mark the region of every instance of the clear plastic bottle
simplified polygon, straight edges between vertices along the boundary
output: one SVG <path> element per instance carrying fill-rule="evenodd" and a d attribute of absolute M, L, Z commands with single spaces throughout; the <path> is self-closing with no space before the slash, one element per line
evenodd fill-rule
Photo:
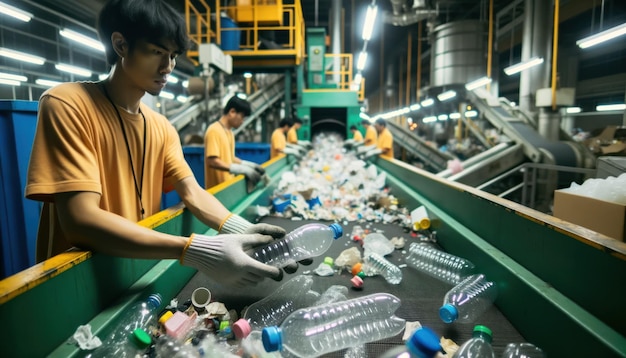
<path fill-rule="evenodd" d="M 510 343 L 506 346 L 501 358 L 544 358 L 545 356 L 543 350 L 536 346 L 530 343 Z"/>
<path fill-rule="evenodd" d="M 395 312 L 400 305 L 400 299 L 388 293 L 378 293 L 336 303 L 297 310 L 287 317 L 281 325 L 264 328 L 262 334 L 263 344 L 267 352 L 282 351 L 300 357 L 311 357 L 395 336 L 405 328 L 405 320 L 394 316 Z"/>
<path fill-rule="evenodd" d="M 427 244 L 412 243 L 409 248 L 409 255 L 406 256 L 405 260 L 408 266 L 412 267 L 430 276 L 451 284 L 456 285 L 466 277 L 472 274 L 475 268 L 474 264 L 467 260 L 447 253 L 437 249 Z"/>
<path fill-rule="evenodd" d="M 463 323 L 468 323 L 472 322 L 491 306 L 497 296 L 497 287 L 494 282 L 488 281 L 483 274 L 477 274 L 468 277 L 446 293 L 444 297 L 443 304 L 439 311 L 440 318 L 447 323 L 451 323 L 455 321 Z"/>
<path fill-rule="evenodd" d="M 320 223 L 312 223 L 301 226 L 289 233 L 282 239 L 276 240 L 269 244 L 256 249 L 252 255 L 252 257 L 261 262 L 277 267 L 283 267 L 292 262 L 314 257 L 324 254 L 330 247 L 334 241 L 343 235 L 343 230 L 340 224 L 334 223 L 328 226 Z"/>
<path fill-rule="evenodd" d="M 251 331 L 260 330 L 264 327 L 278 325 L 290 314 L 298 309 L 311 306 L 319 299 L 319 293 L 310 290 L 314 280 L 311 276 L 299 275 L 286 282 L 270 295 L 256 302 L 249 306 L 241 318 L 233 324 L 233 331 L 238 340 L 248 336 Z"/>
<path fill-rule="evenodd" d="M 130 307 L 120 315 L 121 319 L 105 341 L 103 341 L 103 345 L 94 351 L 90 357 L 107 357 L 114 356 L 117 358 L 130 357 L 134 357 L 136 353 L 140 352 L 150 345 L 150 336 L 145 332 L 150 325 L 156 325 L 156 318 L 162 299 L 160 294 L 152 294 L 144 301 L 142 301 Z M 145 340 L 148 341 L 146 346 Z"/>
<path fill-rule="evenodd" d="M 188 344 L 184 344 L 176 339 L 168 335 L 161 335 L 156 341 L 155 345 L 155 349 L 156 357 L 169 358 L 200 358 L 201 356 L 198 350 L 193 346 Z"/>
<path fill-rule="evenodd" d="M 436 356 L 438 352 L 442 350 L 439 337 L 430 328 L 422 327 L 415 331 L 407 341 L 405 345 L 394 348 L 384 353 L 380 358 L 432 358 Z"/>
<path fill-rule="evenodd" d="M 390 262 L 379 254 L 375 253 L 371 253 L 364 259 L 364 263 L 361 268 L 366 275 L 371 276 L 379 274 L 384 277 L 387 282 L 393 284 L 399 284 L 402 280 L 402 272 L 399 267 Z"/>
<path fill-rule="evenodd" d="M 478 325 L 474 327 L 472 338 L 461 345 L 457 351 L 453 356 L 453 358 L 496 358 L 491 344 L 492 338 L 492 331 L 487 327 L 482 325 Z"/>

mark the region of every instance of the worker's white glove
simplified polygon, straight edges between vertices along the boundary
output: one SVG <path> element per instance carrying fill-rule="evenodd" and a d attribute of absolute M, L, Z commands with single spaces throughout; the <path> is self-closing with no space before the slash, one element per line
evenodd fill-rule
<path fill-rule="evenodd" d="M 312 149 L 312 143 L 310 141 L 306 140 L 298 140 L 296 144 L 304 148 L 311 149 Z"/>
<path fill-rule="evenodd" d="M 285 147 L 285 149 L 283 149 L 283 151 L 286 155 L 290 155 L 294 157 L 299 160 L 302 159 L 303 155 L 301 152 L 296 149 L 292 147 Z"/>
<path fill-rule="evenodd" d="M 363 160 L 366 160 L 373 157 L 377 157 L 378 155 L 382 154 L 382 150 L 377 148 L 375 149 L 373 149 L 364 153 L 362 157 Z"/>
<path fill-rule="evenodd" d="M 292 148 L 300 152 L 302 156 L 306 155 L 308 151 L 307 149 L 299 145 L 291 143 L 287 143 L 286 146 L 288 148 Z"/>
<path fill-rule="evenodd" d="M 209 236 L 197 234 L 192 234 L 180 260 L 181 264 L 195 268 L 219 283 L 230 286 L 241 287 L 256 285 L 267 277 L 278 279 L 282 278 L 282 273 L 280 269 L 262 263 L 254 259 L 250 255 L 255 247 L 265 245 L 273 240 L 272 236 L 257 234 L 250 234 L 246 235 L 238 234 Z"/>
<path fill-rule="evenodd" d="M 356 151 L 357 152 L 357 156 L 360 157 L 364 156 L 365 154 L 366 153 L 372 150 L 377 149 L 377 146 L 375 145 L 370 145 L 366 146 L 364 145 L 359 147 L 358 147 Z"/>
<path fill-rule="evenodd" d="M 347 148 L 351 148 L 353 147 L 355 142 L 354 139 L 348 139 L 344 141 L 343 146 L 343 147 Z"/>
<path fill-rule="evenodd" d="M 264 175 L 265 173 L 265 169 L 260 165 L 254 162 L 243 160 L 242 159 L 241 164 L 252 168 L 260 174 L 260 175 Z"/>
<path fill-rule="evenodd" d="M 255 186 L 261 178 L 262 174 L 258 172 L 255 168 L 244 164 L 230 163 L 230 173 L 237 175 L 242 174 Z"/>

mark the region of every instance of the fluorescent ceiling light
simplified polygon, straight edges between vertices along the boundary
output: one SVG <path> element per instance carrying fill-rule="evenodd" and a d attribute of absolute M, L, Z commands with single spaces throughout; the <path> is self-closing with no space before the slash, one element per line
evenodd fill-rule
<path fill-rule="evenodd" d="M 249 72 L 245 72 L 243 76 L 245 77 L 243 78 L 250 78 L 252 77 L 252 73 Z"/>
<path fill-rule="evenodd" d="M 107 79 L 109 76 L 109 74 L 99 74 L 98 76 L 99 80 L 102 80 L 100 81 Z"/>
<path fill-rule="evenodd" d="M 188 88 L 189 82 L 190 81 L 186 80 L 182 82 L 182 86 L 185 88 Z"/>
<path fill-rule="evenodd" d="M 86 69 L 66 64 L 59 63 L 61 64 L 55 64 L 55 68 L 58 70 L 74 74 L 80 76 L 86 77 L 90 77 L 92 74 L 92 72 Z"/>
<path fill-rule="evenodd" d="M 176 97 L 177 101 L 178 101 L 182 103 L 186 103 L 189 99 L 189 97 L 181 95 L 180 95 Z"/>
<path fill-rule="evenodd" d="M 420 103 L 422 107 L 426 107 L 430 106 L 434 104 L 434 100 L 431 98 L 429 98 L 424 100 Z"/>
<path fill-rule="evenodd" d="M 59 31 L 62 36 L 72 40 L 80 44 L 102 52 L 104 52 L 105 48 L 103 44 L 99 41 L 95 39 L 77 32 L 67 29 L 63 29 Z"/>
<path fill-rule="evenodd" d="M 582 111 L 581 107 L 567 107 L 566 109 L 566 113 L 572 114 L 576 113 L 580 113 Z"/>
<path fill-rule="evenodd" d="M 437 98 L 442 102 L 453 98 L 456 96 L 456 92 L 452 90 L 448 90 L 438 95 Z"/>
<path fill-rule="evenodd" d="M 167 82 L 170 83 L 175 84 L 179 82 L 179 79 L 177 77 L 173 76 L 172 77 L 171 75 L 167 77 Z"/>
<path fill-rule="evenodd" d="M 626 108 L 626 104 L 613 104 L 609 105 L 600 105 L 596 106 L 596 111 L 618 111 L 625 110 Z"/>
<path fill-rule="evenodd" d="M 4 79 L 0 78 L 0 84 L 15 86 L 20 86 L 21 84 L 21 82 L 16 80 Z"/>
<path fill-rule="evenodd" d="M 420 109 L 421 108 L 420 104 L 414 104 L 409 107 L 409 109 L 412 111 L 416 111 Z"/>
<path fill-rule="evenodd" d="M 514 65 L 508 67 L 504 69 L 505 73 L 510 76 L 517 73 L 532 67 L 540 64 L 544 62 L 544 58 L 533 57 L 532 58 Z"/>
<path fill-rule="evenodd" d="M 492 79 L 489 77 L 484 76 L 484 77 L 478 79 L 467 83 L 465 86 L 466 90 L 471 91 L 477 88 L 483 87 L 484 86 L 492 82 Z"/>
<path fill-rule="evenodd" d="M 361 73 L 357 73 L 354 78 L 354 81 L 353 81 L 356 85 L 360 85 L 362 81 L 362 75 Z"/>
<path fill-rule="evenodd" d="M 16 81 L 22 82 L 26 82 L 28 80 L 26 76 L 12 74 L 4 73 L 0 73 L 0 79 Z"/>
<path fill-rule="evenodd" d="M 409 118 L 408 116 L 407 121 L 409 124 L 413 123 L 413 120 L 410 116 Z"/>
<path fill-rule="evenodd" d="M 455 113 L 450 113 L 449 116 L 450 119 L 459 119 L 461 118 L 461 114 L 457 112 Z"/>
<path fill-rule="evenodd" d="M 596 34 L 577 41 L 576 43 L 580 48 L 584 49 L 601 43 L 626 34 L 626 23 L 625 23 L 609 29 Z"/>
<path fill-rule="evenodd" d="M 437 117 L 435 116 L 427 116 L 429 117 L 424 117 L 423 119 L 423 123 L 428 123 L 437 121 Z"/>
<path fill-rule="evenodd" d="M 49 87 L 53 87 L 62 83 L 62 82 L 55 81 L 42 79 L 37 79 L 35 82 L 35 83 L 40 85 Z"/>
<path fill-rule="evenodd" d="M 28 54 L 21 52 L 5 48 L 0 47 L 0 56 L 2 56 L 38 65 L 43 65 L 45 62 L 45 58 Z"/>
<path fill-rule="evenodd" d="M 370 118 L 366 113 L 362 112 L 359 114 L 360 118 L 367 120 L 370 120 Z"/>
<path fill-rule="evenodd" d="M 160 97 L 168 99 L 174 99 L 175 97 L 175 95 L 173 93 L 165 91 L 161 91 L 159 94 L 159 98 Z"/>
<path fill-rule="evenodd" d="M 359 57 L 358 56 L 357 66 L 357 70 L 361 71 L 364 69 L 367 59 L 367 52 L 361 51 Z"/>
<path fill-rule="evenodd" d="M 444 114 L 440 114 L 442 115 L 437 116 L 437 119 L 440 121 L 444 121 L 448 119 L 448 115 Z"/>
<path fill-rule="evenodd" d="M 470 110 L 472 111 L 467 111 L 465 112 L 465 116 L 466 118 L 470 118 L 477 117 L 478 116 L 478 112 L 474 110 Z"/>
<path fill-rule="evenodd" d="M 8 15 L 24 22 L 29 22 L 33 16 L 33 14 L 27 12 L 20 9 L 1 2 L 0 3 L 0 13 L 2 13 Z"/>
<path fill-rule="evenodd" d="M 368 6 L 364 25 L 362 33 L 362 39 L 365 41 L 369 41 L 371 37 L 375 21 L 377 14 L 377 6 L 370 6 L 372 5 Z"/>

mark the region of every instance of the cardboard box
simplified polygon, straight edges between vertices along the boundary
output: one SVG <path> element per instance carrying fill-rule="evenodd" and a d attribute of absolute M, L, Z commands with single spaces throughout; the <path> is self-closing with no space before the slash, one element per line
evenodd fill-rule
<path fill-rule="evenodd" d="M 558 218 L 576 224 L 621 241 L 626 241 L 626 205 L 622 205 L 618 204 L 556 190 L 554 198 L 554 204 L 553 215 Z"/>

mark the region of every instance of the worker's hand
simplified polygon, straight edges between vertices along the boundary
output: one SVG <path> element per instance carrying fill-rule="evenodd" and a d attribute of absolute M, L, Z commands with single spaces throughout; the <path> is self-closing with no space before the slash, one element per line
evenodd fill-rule
<path fill-rule="evenodd" d="M 263 175 L 265 174 L 265 169 L 260 165 L 256 163 L 249 161 L 243 160 L 242 159 L 241 164 L 252 168 L 260 174 Z"/>
<path fill-rule="evenodd" d="M 230 166 L 230 173 L 237 175 L 242 174 L 255 186 L 259 181 L 262 175 L 262 174 L 258 172 L 255 168 L 243 164 L 231 163 Z"/>
<path fill-rule="evenodd" d="M 382 154 L 382 150 L 377 148 L 365 152 L 362 156 L 361 160 L 366 160 L 373 157 L 377 157 L 378 155 Z"/>
<path fill-rule="evenodd" d="M 197 234 L 192 234 L 180 260 L 181 264 L 195 268 L 219 283 L 230 286 L 239 287 L 254 286 L 267 277 L 280 280 L 283 275 L 280 269 L 262 263 L 254 259 L 250 255 L 256 247 L 268 244 L 274 239 L 269 235 L 253 234 L 246 235 L 239 234 L 208 236 Z"/>
<path fill-rule="evenodd" d="M 302 159 L 303 155 L 301 152 L 296 149 L 292 147 L 286 147 L 283 151 L 286 155 L 290 155 L 294 157 L 298 160 Z"/>
<path fill-rule="evenodd" d="M 260 234 L 270 236 L 275 239 L 281 239 L 286 235 L 286 231 L 281 227 L 263 223 L 253 224 L 238 215 L 231 215 L 222 226 L 220 233 L 225 234 Z M 283 267 L 284 271 L 290 274 L 298 270 L 298 263 L 293 263 Z M 313 260 L 302 260 L 300 263 L 304 265 L 310 265 Z M 278 280 L 282 279 L 282 275 L 274 279 Z"/>
<path fill-rule="evenodd" d="M 313 147 L 311 142 L 307 140 L 298 140 L 296 144 L 304 148 L 308 149 L 312 149 L 312 147 Z"/>

